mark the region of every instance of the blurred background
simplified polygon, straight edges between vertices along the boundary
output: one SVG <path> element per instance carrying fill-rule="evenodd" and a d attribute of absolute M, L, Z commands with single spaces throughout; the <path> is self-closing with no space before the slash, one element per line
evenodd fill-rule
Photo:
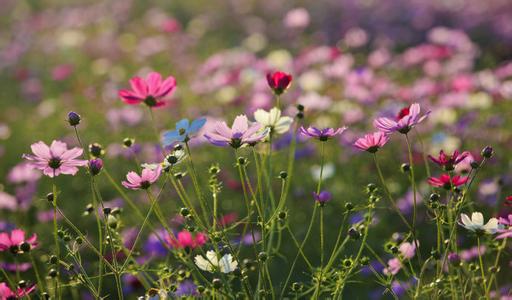
<path fill-rule="evenodd" d="M 273 106 L 272 95 L 266 84 L 265 72 L 279 68 L 294 75 L 293 86 L 284 97 L 284 114 L 295 115 L 298 103 L 307 106 L 305 124 L 332 126 L 348 125 L 351 130 L 326 151 L 332 163 L 328 164 L 326 187 L 336 195 L 333 207 L 341 209 L 346 201 L 364 201 L 363 186 L 376 179 L 369 158 L 349 147 L 356 137 L 370 130 L 373 117 L 392 114 L 414 100 L 433 111 L 428 124 L 420 129 L 429 153 L 459 148 L 477 153 L 486 143 L 495 146 L 498 154 L 490 169 L 483 172 L 482 186 L 475 193 L 476 204 L 495 214 L 500 212 L 500 196 L 508 192 L 510 157 L 504 154 L 511 145 L 510 123 L 512 88 L 512 0 L 347 0 L 287 1 L 283 0 L 103 1 L 0 0 L 0 180 L 3 191 L 16 197 L 17 206 L 0 206 L 5 220 L 29 228 L 48 221 L 47 202 L 40 200 L 47 191 L 51 181 L 43 179 L 29 186 L 8 178 L 32 142 L 60 139 L 76 146 L 73 130 L 65 122 L 68 111 L 77 111 L 84 118 L 78 130 L 86 144 L 98 142 L 106 149 L 107 164 L 119 180 L 134 167 L 132 154 L 121 146 L 124 137 L 136 137 L 138 159 L 149 162 L 162 161 L 145 107 L 128 106 L 120 101 L 116 91 L 127 87 L 129 78 L 154 70 L 177 78 L 178 86 L 171 105 L 154 112 L 159 130 L 172 129 L 176 120 L 206 115 L 210 121 L 225 119 L 229 124 L 235 115 Z M 297 158 L 308 158 L 296 168 L 301 181 L 293 190 L 291 223 L 303 225 L 311 213 L 297 205 L 312 203 L 310 191 L 314 189 L 318 163 L 314 145 L 301 142 Z M 217 148 L 200 149 L 201 138 L 195 146 L 204 182 L 207 168 L 214 161 L 220 161 L 228 199 L 221 204 L 226 215 L 241 206 L 240 189 L 232 165 L 232 152 Z M 405 212 L 410 211 L 411 197 L 406 178 L 398 172 L 400 163 L 406 161 L 401 140 L 397 140 L 381 154 L 389 159 L 384 167 Z M 63 204 L 65 211 L 78 218 L 90 199 L 82 178 L 59 178 L 59 185 L 68 198 Z M 378 235 L 388 237 L 399 228 L 392 216 L 383 214 L 375 220 L 387 225 L 375 230 Z M 290 142 L 288 135 L 274 145 L 279 157 L 285 158 L 287 151 L 278 152 Z M 122 203 L 114 191 L 102 182 L 106 199 Z M 327 217 L 334 226 L 339 223 L 339 211 L 333 209 Z M 377 299 L 382 292 L 376 284 L 368 283 Z M 168 209 L 174 213 L 181 205 L 169 200 Z M 78 219 L 82 226 L 93 226 L 91 220 Z M 127 215 L 124 220 L 127 227 L 136 222 Z M 285 169 L 285 162 L 278 159 L 275 167 Z M 375 239 L 375 248 L 382 247 L 382 240 Z M 305 228 L 297 227 L 296 234 L 303 235 Z M 428 188 L 424 182 L 421 190 L 428 196 Z M 349 291 L 364 298 L 366 292 Z M 423 163 L 417 145 L 418 165 Z M 419 176 L 426 176 L 422 165 Z"/>

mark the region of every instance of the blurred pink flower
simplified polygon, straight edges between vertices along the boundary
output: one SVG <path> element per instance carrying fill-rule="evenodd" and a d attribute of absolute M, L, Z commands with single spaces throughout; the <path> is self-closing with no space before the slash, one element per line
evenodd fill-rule
<path fill-rule="evenodd" d="M 420 117 L 420 104 L 415 103 L 408 107 L 402 109 L 397 116 L 396 121 L 385 117 L 376 119 L 374 122 L 374 126 L 380 130 L 386 133 L 391 133 L 396 131 L 405 134 L 409 132 L 413 127 L 423 121 L 430 113 L 430 111 L 424 115 Z"/>
<path fill-rule="evenodd" d="M 122 184 L 126 188 L 134 190 L 143 189 L 148 189 L 153 183 L 157 181 L 161 173 L 162 168 L 160 164 L 153 170 L 149 168 L 144 168 L 140 176 L 136 173 L 132 171 L 126 175 L 127 181 L 123 181 Z"/>
<path fill-rule="evenodd" d="M 0 300 L 19 299 L 20 299 L 26 296 L 35 290 L 36 286 L 32 285 L 28 287 L 23 288 L 19 287 L 16 291 L 12 291 L 9 287 L 5 282 L 1 282 L 0 285 Z"/>
<path fill-rule="evenodd" d="M 192 249 L 203 246 L 207 242 L 208 238 L 206 234 L 199 232 L 194 235 L 189 231 L 183 230 L 178 233 L 176 238 L 171 236 L 167 236 L 167 241 L 175 248 L 187 248 Z"/>
<path fill-rule="evenodd" d="M 76 159 L 83 154 L 83 150 L 76 147 L 68 150 L 66 143 L 54 140 L 50 146 L 41 141 L 31 145 L 31 148 L 34 155 L 30 154 L 24 154 L 23 158 L 27 159 L 33 168 L 42 170 L 44 174 L 50 177 L 58 176 L 60 174 L 76 175 L 79 166 L 84 166 L 87 164 L 87 160 Z"/>
<path fill-rule="evenodd" d="M 211 143 L 217 146 L 227 146 L 229 145 L 234 148 L 239 148 L 245 145 L 256 143 L 264 139 L 268 133 L 268 128 L 262 131 L 258 132 L 262 126 L 258 123 L 250 124 L 246 116 L 244 115 L 238 115 L 235 119 L 230 129 L 224 121 L 217 122 L 213 130 L 203 136 Z"/>
<path fill-rule="evenodd" d="M 125 103 L 132 105 L 143 103 L 150 107 L 160 107 L 166 104 L 165 98 L 172 93 L 176 86 L 176 81 L 174 77 L 170 76 L 163 81 L 162 80 L 162 76 L 158 73 L 152 72 L 144 79 L 136 76 L 130 79 L 131 90 L 120 90 L 118 94 Z"/>
<path fill-rule="evenodd" d="M 18 205 L 17 201 L 15 197 L 9 194 L 2 191 L 0 191 L 0 209 L 16 210 L 14 209 L 16 209 Z"/>
<path fill-rule="evenodd" d="M 380 131 L 373 133 L 367 134 L 363 137 L 358 139 L 354 144 L 355 147 L 361 150 L 370 152 L 371 153 L 375 153 L 379 150 L 378 149 L 385 145 L 389 140 L 389 136 L 385 133 Z"/>
<path fill-rule="evenodd" d="M 14 166 L 9 172 L 7 176 L 7 180 L 12 183 L 17 183 L 32 182 L 36 181 L 41 177 L 41 173 L 33 168 L 30 163 L 23 162 Z"/>
<path fill-rule="evenodd" d="M 24 243 L 28 243 L 31 248 L 38 246 L 37 239 L 37 235 L 33 234 L 29 239 L 25 239 L 25 232 L 20 229 L 15 229 L 10 232 L 11 233 L 3 232 L 0 233 L 0 251 L 4 251 L 8 250 L 12 251 L 16 253 L 21 251 L 20 246 Z"/>

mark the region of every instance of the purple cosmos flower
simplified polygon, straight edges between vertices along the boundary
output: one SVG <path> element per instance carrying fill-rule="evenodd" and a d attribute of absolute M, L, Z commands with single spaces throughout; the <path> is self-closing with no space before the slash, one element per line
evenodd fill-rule
<path fill-rule="evenodd" d="M 420 104 L 414 103 L 409 107 L 402 109 L 398 115 L 397 114 L 396 121 L 385 117 L 379 118 L 374 121 L 374 126 L 383 132 L 388 133 L 398 132 L 403 134 L 407 134 L 413 127 L 423 121 L 430 113 L 430 111 L 420 117 Z"/>
<path fill-rule="evenodd" d="M 503 229 L 498 229 L 498 231 L 496 231 L 500 234 L 497 236 L 496 235 L 496 239 L 502 239 L 512 237 L 512 214 L 509 214 L 506 219 L 502 217 L 499 218 L 499 224 L 504 225 L 507 227 Z"/>
<path fill-rule="evenodd" d="M 174 294 L 177 297 L 198 296 L 199 294 L 197 290 L 197 287 L 192 280 L 183 280 L 179 285 Z"/>
<path fill-rule="evenodd" d="M 385 145 L 389 140 L 389 135 L 381 131 L 373 133 L 367 134 L 363 137 L 356 140 L 354 144 L 355 147 L 363 151 L 366 151 L 371 153 L 375 153 L 379 150 L 378 149 Z"/>
<path fill-rule="evenodd" d="M 123 181 L 122 184 L 126 188 L 134 190 L 143 189 L 148 189 L 153 183 L 157 181 L 161 173 L 162 167 L 159 165 L 153 170 L 149 168 L 144 168 L 140 176 L 136 173 L 132 171 L 126 175 L 127 181 Z"/>
<path fill-rule="evenodd" d="M 313 193 L 313 196 L 316 202 L 317 202 L 321 205 L 323 205 L 327 202 L 328 202 L 332 199 L 332 195 L 330 192 L 326 191 L 322 191 L 319 193 Z"/>
<path fill-rule="evenodd" d="M 30 154 L 24 154 L 23 157 L 29 161 L 32 167 L 43 171 L 44 174 L 50 177 L 58 176 L 60 173 L 64 174 L 75 175 L 78 171 L 78 166 L 84 166 L 87 164 L 87 160 L 81 160 L 76 158 L 82 155 L 83 151 L 82 149 L 76 147 L 68 150 L 66 143 L 54 140 L 49 147 L 42 141 L 32 144 L 31 148 L 34 155 Z"/>
<path fill-rule="evenodd" d="M 213 131 L 205 135 L 205 138 L 214 145 L 219 146 L 230 146 L 236 149 L 246 145 L 252 145 L 264 139 L 268 133 L 268 128 L 260 132 L 261 125 L 257 123 L 250 124 L 246 116 L 244 115 L 240 115 L 235 118 L 231 129 L 228 127 L 226 123 L 222 121 L 215 124 Z"/>
<path fill-rule="evenodd" d="M 329 128 L 319 129 L 315 127 L 308 127 L 307 129 L 302 126 L 301 127 L 299 132 L 305 136 L 307 136 L 318 139 L 321 141 L 326 141 L 331 138 L 344 132 L 347 128 L 343 127 L 335 129 L 333 128 Z"/>

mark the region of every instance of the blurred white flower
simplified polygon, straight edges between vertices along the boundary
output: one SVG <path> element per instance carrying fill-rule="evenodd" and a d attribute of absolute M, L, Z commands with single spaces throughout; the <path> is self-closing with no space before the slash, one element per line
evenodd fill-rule
<path fill-rule="evenodd" d="M 272 133 L 282 134 L 288 131 L 293 121 L 292 117 L 285 116 L 281 116 L 281 110 L 275 107 L 268 112 L 262 109 L 258 109 L 254 114 L 255 120 L 264 127 L 270 128 Z"/>
<path fill-rule="evenodd" d="M 462 226 L 471 231 L 476 232 L 485 232 L 491 234 L 495 234 L 498 229 L 498 220 L 495 218 L 491 218 L 484 226 L 484 219 L 482 213 L 478 212 L 473 212 L 470 219 L 465 213 L 461 214 L 461 218 Z"/>
<path fill-rule="evenodd" d="M 206 254 L 206 258 L 201 255 L 195 256 L 195 262 L 199 269 L 210 272 L 213 272 L 217 270 L 221 271 L 223 273 L 228 273 L 232 272 L 237 268 L 238 264 L 233 258 L 231 254 L 227 254 L 218 259 L 217 255 L 214 250 L 209 250 Z"/>
<path fill-rule="evenodd" d="M 289 28 L 299 28 L 297 29 L 303 28 L 309 25 L 310 19 L 310 17 L 308 11 L 304 8 L 299 7 L 291 10 L 287 13 L 284 19 L 284 25 Z"/>
<path fill-rule="evenodd" d="M 335 168 L 334 164 L 330 163 L 328 163 L 324 165 L 322 176 L 322 179 L 325 180 L 332 177 L 333 176 L 335 172 Z M 321 166 L 319 165 L 315 165 L 311 167 L 311 173 L 314 180 L 318 182 L 320 180 L 320 176 Z"/>

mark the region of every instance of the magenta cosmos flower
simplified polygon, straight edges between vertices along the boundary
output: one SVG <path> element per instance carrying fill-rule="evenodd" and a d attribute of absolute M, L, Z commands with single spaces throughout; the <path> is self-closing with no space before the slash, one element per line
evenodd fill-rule
<path fill-rule="evenodd" d="M 212 131 L 204 135 L 207 140 L 214 145 L 219 146 L 230 146 L 236 149 L 246 145 L 253 145 L 262 140 L 266 137 L 269 131 L 267 127 L 260 132 L 261 125 L 257 123 L 250 124 L 246 116 L 244 115 L 240 115 L 235 118 L 231 128 L 228 127 L 226 123 L 222 121 L 216 123 Z"/>
<path fill-rule="evenodd" d="M 190 231 L 183 230 L 177 234 L 176 238 L 168 236 L 167 241 L 175 248 L 187 248 L 192 249 L 203 246 L 207 242 L 208 238 L 206 234 L 199 232 L 194 235 Z"/>
<path fill-rule="evenodd" d="M 505 228 L 501 228 L 496 231 L 500 234 L 497 236 L 496 235 L 496 239 L 501 239 L 508 238 L 512 237 L 512 214 L 508 214 L 507 218 L 500 217 L 498 221 L 502 226 L 500 226 Z"/>
<path fill-rule="evenodd" d="M 148 189 L 153 183 L 157 181 L 161 173 L 162 168 L 160 164 L 154 169 L 148 168 L 144 168 L 142 171 L 140 176 L 136 173 L 132 171 L 126 175 L 127 180 L 122 182 L 123 186 L 129 189 L 135 190 L 142 189 Z"/>
<path fill-rule="evenodd" d="M 20 299 L 26 296 L 35 290 L 36 286 L 35 285 L 31 285 L 27 287 L 22 288 L 20 287 L 18 288 L 14 291 L 13 292 L 5 282 L 1 282 L 0 285 L 0 300 Z"/>
<path fill-rule="evenodd" d="M 289 88 L 290 85 L 292 80 L 292 76 L 289 74 L 280 71 L 276 71 L 276 72 L 267 73 L 266 77 L 269 86 L 273 91 L 276 95 L 281 95 L 285 90 Z"/>
<path fill-rule="evenodd" d="M 33 154 L 24 154 L 23 157 L 28 160 L 32 167 L 43 171 L 44 174 L 50 177 L 58 176 L 60 174 L 76 175 L 79 166 L 84 166 L 87 164 L 87 160 L 76 159 L 83 154 L 83 150 L 76 147 L 68 150 L 66 143 L 54 140 L 49 147 L 42 141 L 32 144 L 31 147 Z"/>
<path fill-rule="evenodd" d="M 37 240 L 37 235 L 33 234 L 29 239 L 25 239 L 25 232 L 20 229 L 15 229 L 10 232 L 11 233 L 3 232 L 0 233 L 0 251 L 4 251 L 9 250 L 13 253 L 18 253 L 23 252 L 21 245 L 25 243 L 29 245 L 31 249 L 38 245 Z"/>
<path fill-rule="evenodd" d="M 170 76 L 162 81 L 162 76 L 158 73 L 152 72 L 144 79 L 136 76 L 130 79 L 131 90 L 120 90 L 118 94 L 125 103 L 132 105 L 143 103 L 150 107 L 160 107 L 166 104 L 165 98 L 172 93 L 176 86 L 176 81 L 174 77 Z"/>
<path fill-rule="evenodd" d="M 398 132 L 403 134 L 407 134 L 413 127 L 424 120 L 430 113 L 430 111 L 420 117 L 420 104 L 415 103 L 408 107 L 402 109 L 397 116 L 395 120 L 390 119 L 385 117 L 376 119 L 374 122 L 374 126 L 380 130 L 386 133 Z"/>
<path fill-rule="evenodd" d="M 300 132 L 300 133 L 306 136 L 319 139 L 321 141 L 326 141 L 331 138 L 344 132 L 347 128 L 345 127 L 335 129 L 333 128 L 329 128 L 319 129 L 315 127 L 308 127 L 307 129 L 302 126 L 301 125 Z"/>
<path fill-rule="evenodd" d="M 470 154 L 469 152 L 465 151 L 461 153 L 457 150 L 454 151 L 452 155 L 446 155 L 443 150 L 441 150 L 438 157 L 434 157 L 430 155 L 428 156 L 430 160 L 437 164 L 441 167 L 446 171 L 451 171 L 455 169 L 455 166 L 461 162 L 469 156 Z"/>
<path fill-rule="evenodd" d="M 373 133 L 367 134 L 363 137 L 356 140 L 354 144 L 355 147 L 363 151 L 366 151 L 371 153 L 375 153 L 389 141 L 389 136 L 385 133 L 380 131 Z"/>
<path fill-rule="evenodd" d="M 437 187 L 442 187 L 448 190 L 453 186 L 457 187 L 466 183 L 468 179 L 468 177 L 462 177 L 458 175 L 452 177 L 451 178 L 449 174 L 443 174 L 439 177 L 431 177 L 428 179 L 428 183 L 432 186 Z"/>

